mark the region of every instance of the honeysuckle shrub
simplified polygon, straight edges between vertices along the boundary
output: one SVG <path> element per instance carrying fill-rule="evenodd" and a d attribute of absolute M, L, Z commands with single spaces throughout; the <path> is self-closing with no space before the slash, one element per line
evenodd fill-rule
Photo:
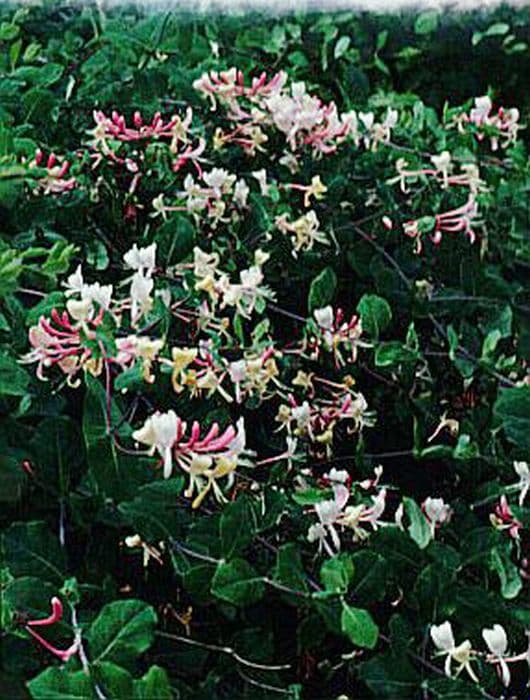
<path fill-rule="evenodd" d="M 529 287 L 527 96 L 514 88 L 521 101 L 505 102 L 495 86 L 435 105 L 391 82 L 383 57 L 389 20 L 326 15 L 241 24 L 243 30 L 232 45 L 236 22 L 52 6 L 8 12 L 0 30 L 2 69 L 0 117 L 0 295 L 2 690 L 5 697 L 64 698 L 384 697 L 388 698 L 525 697 L 529 668 L 528 539 L 530 474 Z M 520 15 L 513 13 L 472 27 L 468 50 L 503 36 L 498 55 L 529 60 L 518 31 Z M 412 48 L 424 55 L 443 18 L 430 12 L 406 20 L 416 30 Z M 353 80 L 354 72 L 378 75 L 371 95 Z"/>

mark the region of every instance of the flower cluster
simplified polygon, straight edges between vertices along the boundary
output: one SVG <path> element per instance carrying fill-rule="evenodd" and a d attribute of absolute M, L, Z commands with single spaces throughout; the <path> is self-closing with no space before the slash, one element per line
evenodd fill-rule
<path fill-rule="evenodd" d="M 58 156 L 52 152 L 46 157 L 41 149 L 37 149 L 33 159 L 26 164 L 30 169 L 37 168 L 43 170 L 45 175 L 37 177 L 35 183 L 34 193 L 46 195 L 51 194 L 62 194 L 75 188 L 77 183 L 75 177 L 68 177 L 70 166 L 70 162 L 66 159 Z"/>
<path fill-rule="evenodd" d="M 319 522 L 310 526 L 307 536 L 309 542 L 318 542 L 319 551 L 324 550 L 329 556 L 333 556 L 341 550 L 341 540 L 339 532 L 350 531 L 353 541 L 362 541 L 368 537 L 368 532 L 362 527 L 367 524 L 375 531 L 382 523 L 381 518 L 386 506 L 386 488 L 380 488 L 372 499 L 371 503 L 360 502 L 355 505 L 349 504 L 351 496 L 349 484 L 351 479 L 347 471 L 334 469 L 324 475 L 324 482 L 332 488 L 332 498 L 320 501 L 314 505 L 314 510 Z M 369 485 L 374 488 L 378 485 L 379 477 Z"/>
<path fill-rule="evenodd" d="M 189 485 L 185 492 L 186 497 L 192 497 L 195 491 L 199 492 L 193 501 L 193 508 L 198 508 L 211 488 L 216 499 L 222 503 L 226 499 L 216 480 L 226 477 L 228 486 L 233 483 L 234 474 L 245 448 L 245 431 L 242 417 L 238 422 L 237 427 L 229 426 L 221 434 L 218 423 L 212 423 L 205 435 L 201 436 L 201 427 L 198 421 L 194 421 L 188 434 L 187 423 L 171 410 L 166 413 L 156 413 L 146 420 L 143 426 L 133 433 L 133 439 L 149 447 L 149 454 L 159 453 L 163 460 L 163 474 L 166 479 L 172 475 L 174 461 L 189 476 Z"/>
<path fill-rule="evenodd" d="M 500 106 L 497 111 L 492 113 L 493 105 L 490 96 L 475 97 L 474 106 L 469 113 L 462 113 L 454 119 L 461 133 L 465 133 L 466 127 L 470 126 L 474 127 L 476 137 L 480 142 L 486 137 L 490 138 L 491 147 L 493 151 L 497 150 L 500 144 L 503 149 L 516 142 L 518 131 L 523 128 L 519 121 L 520 114 L 517 108 L 506 109 Z"/>
<path fill-rule="evenodd" d="M 139 250 L 136 245 L 124 255 L 125 266 L 136 270 L 130 279 L 129 296 L 115 301 L 113 286 L 85 282 L 81 266 L 66 281 L 66 310 L 52 309 L 49 317 L 41 316 L 37 324 L 29 329 L 29 339 L 33 348 L 22 360 L 27 363 L 37 362 L 37 374 L 40 379 L 45 379 L 44 371 L 56 365 L 66 376 L 70 384 L 74 383 L 76 375 L 82 370 L 88 371 L 95 376 L 100 375 L 106 362 L 112 363 L 123 369 L 130 368 L 138 358 L 144 363 L 144 379 L 151 380 L 150 370 L 152 362 L 164 344 L 161 340 L 135 334 L 117 337 L 111 345 L 105 343 L 104 328 L 109 324 L 118 328 L 122 323 L 124 313 L 128 312 L 130 326 L 134 329 L 141 318 L 152 307 L 154 282 L 152 275 L 155 264 L 156 244 Z"/>
<path fill-rule="evenodd" d="M 219 149 L 230 143 L 238 144 L 251 156 L 264 149 L 264 144 L 270 141 L 264 129 L 271 127 L 282 133 L 292 154 L 298 152 L 305 147 L 311 148 L 314 156 L 319 157 L 332 153 L 349 137 L 356 145 L 362 139 L 366 147 L 376 148 L 379 142 L 389 140 L 391 129 L 397 124 L 397 111 L 390 110 L 382 123 L 376 123 L 373 112 L 357 114 L 354 110 L 340 114 L 334 102 L 326 103 L 316 96 L 309 93 L 304 82 L 298 82 L 288 85 L 287 76 L 284 72 L 279 72 L 269 79 L 264 72 L 259 78 L 254 78 L 250 86 L 245 86 L 244 76 L 239 69 L 234 68 L 220 73 L 214 71 L 205 74 L 194 82 L 194 87 L 212 101 L 212 109 L 217 109 L 217 99 L 227 108 L 227 117 L 233 126 L 228 132 L 219 127 L 215 132 L 214 144 Z M 298 167 L 296 158 L 286 158 L 293 169 Z"/>

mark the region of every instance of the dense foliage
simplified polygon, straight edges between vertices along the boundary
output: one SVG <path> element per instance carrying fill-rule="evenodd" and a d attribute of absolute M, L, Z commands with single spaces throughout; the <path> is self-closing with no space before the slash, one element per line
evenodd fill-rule
<path fill-rule="evenodd" d="M 529 686 L 530 634 L 528 530 L 530 477 L 530 249 L 528 203 L 528 9 L 449 16 L 430 10 L 415 15 L 325 14 L 282 17 L 212 17 L 47 3 L 29 8 L 0 7 L 0 552 L 2 697 L 63 698 L 523 698 Z"/>

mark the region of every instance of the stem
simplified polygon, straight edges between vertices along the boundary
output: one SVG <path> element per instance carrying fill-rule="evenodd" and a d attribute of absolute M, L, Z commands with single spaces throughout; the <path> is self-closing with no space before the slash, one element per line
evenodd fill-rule
<path fill-rule="evenodd" d="M 267 671 L 291 670 L 291 664 L 273 665 L 267 665 L 253 662 L 240 656 L 233 648 L 229 647 L 210 644 L 178 635 L 157 631 L 157 636 L 195 646 L 211 651 L 227 654 L 239 663 L 250 668 Z"/>

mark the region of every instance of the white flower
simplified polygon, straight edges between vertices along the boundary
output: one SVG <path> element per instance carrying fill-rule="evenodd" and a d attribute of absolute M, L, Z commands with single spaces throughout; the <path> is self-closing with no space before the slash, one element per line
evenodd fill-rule
<path fill-rule="evenodd" d="M 133 276 L 131 282 L 130 294 L 131 298 L 131 317 L 134 324 L 142 314 L 150 309 L 152 303 L 151 294 L 154 284 L 153 278 L 143 275 L 142 271 L 137 271 Z"/>
<path fill-rule="evenodd" d="M 435 167 L 438 172 L 441 173 L 443 181 L 443 187 L 447 188 L 448 184 L 448 176 L 450 171 L 452 167 L 451 160 L 451 155 L 449 151 L 446 150 L 438 155 L 431 156 L 431 161 Z"/>
<path fill-rule="evenodd" d="M 456 646 L 452 628 L 450 622 L 447 621 L 438 626 L 432 625 L 430 629 L 430 634 L 433 642 L 442 655 L 446 655 L 446 659 L 444 669 L 447 676 L 452 678 L 451 667 L 451 661 L 456 661 L 459 665 L 454 675 L 458 676 L 464 668 L 472 679 L 476 682 L 479 682 L 470 664 L 473 653 L 471 642 L 467 640 Z"/>
<path fill-rule="evenodd" d="M 475 108 L 470 111 L 470 120 L 476 124 L 482 124 L 487 118 L 492 108 L 492 104 L 491 99 L 487 96 L 475 98 Z"/>
<path fill-rule="evenodd" d="M 66 304 L 67 310 L 70 315 L 74 320 L 79 321 L 86 321 L 88 318 L 92 310 L 92 304 L 90 299 L 85 299 L 79 300 L 69 299 Z"/>
<path fill-rule="evenodd" d="M 100 285 L 98 282 L 90 285 L 84 285 L 81 293 L 83 299 L 91 302 L 95 302 L 105 310 L 109 309 L 112 298 L 113 289 L 112 285 Z"/>
<path fill-rule="evenodd" d="M 317 309 L 314 311 L 314 315 L 315 319 L 320 327 L 325 330 L 330 331 L 333 329 L 334 317 L 334 313 L 331 305 L 323 308 Z"/>
<path fill-rule="evenodd" d="M 372 127 L 374 123 L 374 113 L 372 112 L 367 113 L 359 112 L 358 116 L 360 120 L 365 128 L 365 129 L 369 131 Z"/>
<path fill-rule="evenodd" d="M 157 413 L 148 418 L 143 427 L 133 432 L 132 436 L 134 440 L 146 445 L 151 449 L 149 451 L 152 455 L 157 450 L 164 460 L 164 465 L 163 474 L 166 479 L 171 476 L 172 468 L 172 448 L 177 439 L 179 432 L 179 428 L 183 434 L 185 426 L 172 409 L 166 413 Z"/>
<path fill-rule="evenodd" d="M 345 470 L 338 470 L 334 467 L 324 476 L 332 482 L 345 483 L 349 480 L 349 473 Z"/>
<path fill-rule="evenodd" d="M 194 255 L 194 273 L 196 277 L 201 278 L 210 277 L 208 276 L 214 277 L 217 270 L 217 266 L 219 265 L 219 255 L 216 253 L 207 253 L 203 251 L 198 247 L 194 247 L 193 251 Z"/>
<path fill-rule="evenodd" d="M 522 506 L 530 488 L 530 471 L 529 466 L 527 462 L 519 461 L 514 461 L 513 466 L 517 474 L 520 478 L 519 484 L 518 486 L 520 490 L 519 505 Z"/>
<path fill-rule="evenodd" d="M 222 194 L 230 191 L 236 179 L 236 175 L 231 175 L 227 170 L 220 168 L 213 168 L 211 171 L 203 173 L 203 180 L 214 192 L 217 197 L 221 197 Z"/>
<path fill-rule="evenodd" d="M 436 526 L 449 521 L 452 512 L 450 506 L 444 502 L 442 498 L 435 498 L 427 497 L 423 503 L 424 512 L 429 522 L 432 536 L 434 538 Z"/>
<path fill-rule="evenodd" d="M 265 169 L 260 169 L 262 170 L 252 172 L 253 177 L 258 181 L 260 187 L 260 191 L 263 196 L 268 196 L 269 192 L 269 187 L 267 183 L 267 173 Z"/>
<path fill-rule="evenodd" d="M 80 264 L 74 273 L 69 276 L 64 286 L 66 287 L 67 291 L 65 292 L 66 296 L 76 293 L 81 293 L 85 285 L 82 273 L 82 268 Z"/>
<path fill-rule="evenodd" d="M 136 242 L 131 249 L 123 256 L 123 260 L 128 267 L 137 270 L 147 269 L 146 271 L 150 272 L 155 268 L 156 264 L 155 260 L 156 256 L 156 242 L 144 248 L 137 248 Z"/>
<path fill-rule="evenodd" d="M 243 208 L 247 206 L 247 201 L 250 190 L 245 180 L 242 178 L 236 182 L 234 190 L 234 201 L 238 207 Z"/>
<path fill-rule="evenodd" d="M 502 681 L 505 686 L 509 686 L 511 677 L 509 669 L 504 657 L 507 651 L 508 645 L 507 635 L 503 627 L 499 624 L 495 624 L 492 629 L 484 628 L 482 631 L 482 636 L 494 658 L 493 660 L 499 663 L 501 670 Z"/>

